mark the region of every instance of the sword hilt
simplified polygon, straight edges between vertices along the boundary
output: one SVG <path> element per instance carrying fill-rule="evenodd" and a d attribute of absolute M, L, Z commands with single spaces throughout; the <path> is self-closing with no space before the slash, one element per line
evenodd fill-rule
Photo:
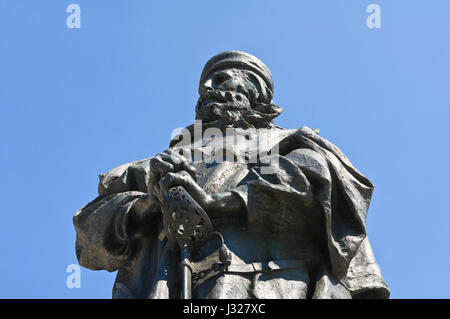
<path fill-rule="evenodd" d="M 163 211 L 163 223 L 166 234 L 169 240 L 173 243 L 177 243 L 181 250 L 186 245 L 191 249 L 195 249 L 201 246 L 209 237 L 212 231 L 212 224 L 208 216 L 201 206 L 197 203 L 183 187 L 179 186 L 170 189 L 166 198 Z"/>
<path fill-rule="evenodd" d="M 178 244 L 181 250 L 182 282 L 181 299 L 192 299 L 192 270 L 190 266 L 191 253 L 194 249 L 198 248 L 208 239 L 212 232 L 212 225 L 208 216 L 201 206 L 197 203 L 183 187 L 179 186 L 170 189 L 166 198 L 163 210 L 163 223 L 167 238 L 170 242 Z"/>

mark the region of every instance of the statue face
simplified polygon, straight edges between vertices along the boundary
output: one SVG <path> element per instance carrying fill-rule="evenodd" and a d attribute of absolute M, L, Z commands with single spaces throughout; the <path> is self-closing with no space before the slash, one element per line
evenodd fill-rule
<path fill-rule="evenodd" d="M 199 91 L 200 96 L 196 106 L 196 119 L 206 123 L 219 127 L 262 128 L 268 128 L 273 127 L 273 119 L 281 113 L 282 109 L 273 103 L 272 98 L 272 92 L 265 81 L 257 74 L 249 69 L 235 67 L 233 68 L 218 70 L 208 75 L 200 85 Z"/>
<path fill-rule="evenodd" d="M 256 86 L 251 79 L 252 76 L 256 78 L 256 75 L 249 75 L 253 72 L 237 69 L 228 69 L 226 70 L 220 70 L 213 73 L 204 81 L 200 88 L 200 97 L 196 107 L 197 119 L 201 119 L 205 122 L 211 122 L 217 120 L 227 119 L 231 122 L 237 121 L 241 113 L 251 110 L 253 104 L 261 94 Z"/>
<path fill-rule="evenodd" d="M 236 69 L 229 69 L 225 70 L 220 70 L 215 72 L 208 77 L 201 87 L 202 94 L 204 90 L 217 90 L 235 92 L 243 92 L 245 88 L 249 89 L 252 84 L 251 84 L 246 75 L 242 70 Z"/>

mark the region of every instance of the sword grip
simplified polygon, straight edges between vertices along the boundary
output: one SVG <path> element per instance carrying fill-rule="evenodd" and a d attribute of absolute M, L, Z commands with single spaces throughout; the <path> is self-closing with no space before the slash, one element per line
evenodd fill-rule
<path fill-rule="evenodd" d="M 192 270 L 190 266 L 190 260 L 191 258 L 190 253 L 190 249 L 188 245 L 184 245 L 182 249 L 181 250 L 181 255 L 182 277 L 181 298 L 184 299 L 192 299 Z"/>

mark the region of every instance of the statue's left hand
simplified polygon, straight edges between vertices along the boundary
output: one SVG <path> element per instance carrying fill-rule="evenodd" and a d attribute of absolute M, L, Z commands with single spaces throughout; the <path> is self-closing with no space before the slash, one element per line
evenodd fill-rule
<path fill-rule="evenodd" d="M 211 195 L 206 193 L 197 183 L 189 173 L 185 171 L 181 171 L 177 173 L 169 173 L 159 181 L 158 185 L 155 187 L 157 195 L 161 203 L 165 203 L 164 202 L 170 189 L 177 186 L 182 186 L 205 211 L 213 222 L 215 218 L 220 218 L 224 222 L 226 218 L 230 219 L 230 222 L 235 223 L 237 218 L 239 218 L 239 213 L 244 209 L 242 201 L 233 193 L 231 192 L 216 193 Z"/>
<path fill-rule="evenodd" d="M 150 160 L 150 174 L 148 184 L 147 186 L 149 197 L 153 198 L 156 201 L 163 203 L 165 198 L 160 196 L 160 186 L 159 184 L 162 179 L 166 177 L 168 173 L 179 173 L 182 171 L 189 173 L 194 181 L 196 180 L 196 174 L 195 167 L 189 162 L 187 158 L 170 149 L 158 154 Z M 177 182 L 178 178 L 174 181 Z"/>
<path fill-rule="evenodd" d="M 184 171 L 180 171 L 177 173 L 168 173 L 161 179 L 157 185 L 155 185 L 156 194 L 160 202 L 164 203 L 165 200 L 170 189 L 177 186 L 182 186 L 202 208 L 207 212 L 213 201 L 212 197 L 208 194 L 202 189 L 188 172 Z"/>

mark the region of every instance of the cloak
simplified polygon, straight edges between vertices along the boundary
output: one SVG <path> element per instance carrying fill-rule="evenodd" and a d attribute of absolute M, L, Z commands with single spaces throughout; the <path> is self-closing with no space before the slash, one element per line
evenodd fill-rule
<path fill-rule="evenodd" d="M 243 268 L 263 264 L 276 264 L 275 272 L 265 277 L 248 274 L 219 274 L 198 288 L 197 298 L 389 298 L 389 291 L 382 277 L 366 234 L 365 225 L 367 213 L 374 187 L 370 181 L 354 168 L 346 156 L 335 146 L 310 128 L 304 127 L 298 130 L 271 129 L 266 140 L 268 150 L 278 145 L 278 152 L 262 154 L 256 163 L 241 162 L 203 163 L 194 163 L 198 173 L 198 183 L 208 193 L 231 191 L 241 200 L 245 208 L 242 220 L 236 222 L 240 227 L 216 226 L 223 232 L 225 241 L 233 255 L 233 263 Z M 135 204 L 141 197 L 146 197 L 150 158 L 121 165 L 100 177 L 97 198 L 75 213 L 73 220 L 77 234 L 76 251 L 80 265 L 93 270 L 118 271 L 113 290 L 113 298 L 179 298 L 179 256 L 171 247 L 164 235 L 160 214 L 155 214 L 147 236 L 135 236 L 127 233 L 127 221 L 130 211 L 138 208 Z M 244 260 L 239 251 L 242 245 L 256 251 L 259 243 L 250 236 L 252 229 L 265 229 L 274 239 L 286 233 L 301 233 L 306 244 L 299 244 L 298 249 L 305 250 L 307 255 L 319 258 L 320 267 L 310 267 L 308 262 L 302 271 L 281 273 L 283 260 L 274 260 L 274 253 L 255 255 L 254 260 Z M 172 145 L 172 149 L 183 149 L 185 157 L 191 157 L 196 152 L 211 154 L 218 151 L 230 152 L 239 157 L 252 151 L 239 149 L 239 144 L 226 143 L 227 135 L 221 139 L 192 141 Z M 273 174 L 265 174 L 261 171 L 268 161 L 272 164 Z M 240 132 L 245 135 L 255 136 L 259 134 L 251 129 Z M 204 246 L 215 246 L 212 240 Z M 233 292 L 222 292 L 232 286 Z M 292 290 L 305 291 L 291 294 Z M 297 250 L 294 245 L 288 249 Z"/>

